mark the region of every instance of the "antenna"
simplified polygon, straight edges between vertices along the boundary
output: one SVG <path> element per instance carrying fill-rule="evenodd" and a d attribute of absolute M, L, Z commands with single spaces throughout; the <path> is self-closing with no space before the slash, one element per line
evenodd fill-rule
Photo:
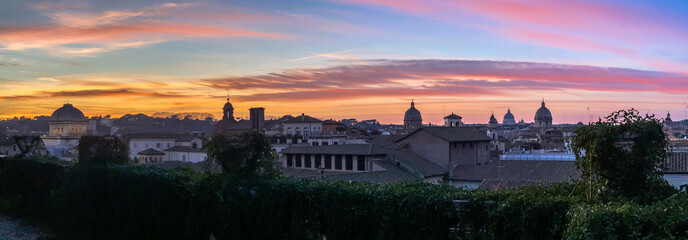
<path fill-rule="evenodd" d="M 590 124 L 592 116 L 590 113 L 590 107 L 587 107 L 587 111 L 589 119 L 588 125 L 589 124 Z"/>

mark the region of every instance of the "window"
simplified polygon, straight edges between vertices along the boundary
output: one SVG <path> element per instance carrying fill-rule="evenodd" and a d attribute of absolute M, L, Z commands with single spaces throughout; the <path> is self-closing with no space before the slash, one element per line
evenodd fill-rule
<path fill-rule="evenodd" d="M 287 167 L 292 167 L 293 165 L 293 155 L 289 154 L 287 154 Z"/>
<path fill-rule="evenodd" d="M 323 147 L 324 146 L 328 145 L 328 142 L 322 142 Z"/>
<path fill-rule="evenodd" d="M 293 135 L 293 130 L 290 128 L 287 129 L 287 134 L 291 135 L 292 133 Z"/>
<path fill-rule="evenodd" d="M 346 170 L 353 170 L 353 156 L 349 155 L 347 155 L 346 158 Z"/>
<path fill-rule="evenodd" d="M 135 143 L 133 144 L 134 148 L 137 148 L 137 143 Z"/>
<path fill-rule="evenodd" d="M 312 162 L 311 155 L 307 154 L 306 153 L 305 158 L 304 167 L 307 168 L 311 168 L 312 166 Z"/>
<path fill-rule="evenodd" d="M 335 155 L 335 169 L 337 170 L 341 170 L 342 168 L 342 156 L 340 155 Z"/>
<path fill-rule="evenodd" d="M 147 142 L 145 145 L 145 148 L 149 148 L 149 144 Z"/>
<path fill-rule="evenodd" d="M 365 157 L 363 156 L 358 156 L 357 161 L 357 170 L 360 171 L 365 171 Z"/>
<path fill-rule="evenodd" d="M 322 158 L 321 160 L 322 156 L 323 155 L 314 155 L 315 157 L 315 162 L 314 167 L 316 168 L 320 168 L 321 166 Z"/>
<path fill-rule="evenodd" d="M 339 142 L 335 141 L 334 140 L 333 145 L 338 145 L 338 143 Z"/>
<path fill-rule="evenodd" d="M 312 145 L 314 146 L 318 146 L 318 142 L 313 142 Z"/>
<path fill-rule="evenodd" d="M 156 143 L 156 148 L 161 148 L 161 143 Z"/>
<path fill-rule="evenodd" d="M 332 169 L 332 160 L 331 155 L 325 155 L 325 168 L 328 169 Z"/>
<path fill-rule="evenodd" d="M 301 155 L 297 155 L 299 154 L 295 155 L 295 160 L 294 158 L 295 163 L 294 161 L 295 165 L 293 166 L 297 167 L 301 167 Z"/>
<path fill-rule="evenodd" d="M 167 148 L 170 148 L 170 143 L 167 143 Z"/>
<path fill-rule="evenodd" d="M 182 161 L 186 161 L 186 155 L 182 155 Z"/>

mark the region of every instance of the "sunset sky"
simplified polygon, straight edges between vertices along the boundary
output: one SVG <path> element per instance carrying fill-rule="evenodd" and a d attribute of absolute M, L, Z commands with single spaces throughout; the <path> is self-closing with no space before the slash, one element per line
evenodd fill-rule
<path fill-rule="evenodd" d="M 531 123 L 543 97 L 553 115 L 554 123 L 588 121 L 587 107 L 595 118 L 616 110 L 631 107 L 663 117 L 670 111 L 674 120 L 685 118 L 688 96 L 688 1 L 558 1 L 554 0 L 502 1 L 345 0 L 315 1 L 139 1 L 129 0 L 107 1 L 40 1 L 4 0 L 0 9 L 0 117 L 48 115 L 68 100 L 88 116 L 164 112 L 207 112 L 221 118 L 221 109 L 228 95 L 236 110 L 235 116 L 247 116 L 249 107 L 265 107 L 267 116 L 304 113 L 321 118 L 376 119 L 383 123 L 401 123 L 412 98 L 423 115 L 424 123 L 441 124 L 443 116 L 453 112 L 463 117 L 465 123 L 486 123 L 493 112 L 500 121 L 509 107 L 517 119 Z"/>

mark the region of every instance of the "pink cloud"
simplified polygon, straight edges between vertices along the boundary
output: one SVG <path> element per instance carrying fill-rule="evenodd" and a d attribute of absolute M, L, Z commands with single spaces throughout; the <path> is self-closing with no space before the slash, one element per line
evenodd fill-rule
<path fill-rule="evenodd" d="M 181 24 L 158 22 L 153 23 L 124 25 L 114 25 L 100 26 L 91 28 L 48 26 L 26 26 L 0 27 L 0 43 L 10 50 L 20 50 L 30 48 L 41 48 L 59 45 L 80 43 L 81 44 L 97 44 L 127 41 L 141 41 L 152 40 L 156 41 L 165 40 L 170 40 L 182 37 L 249 37 L 272 38 L 288 38 L 285 35 L 253 31 L 242 29 L 233 29 L 220 27 L 199 25 Z"/>
<path fill-rule="evenodd" d="M 466 1 L 441 1 L 399 0 L 395 1 L 379 0 L 364 1 L 358 0 L 339 0 L 345 2 L 381 6 L 455 24 L 478 28 L 498 35 L 532 44 L 580 51 L 612 53 L 629 59 L 657 70 L 678 72 L 685 71 L 685 65 L 656 57 L 653 52 L 642 52 L 641 49 L 663 47 L 670 45 L 686 46 L 685 41 L 675 41 L 688 38 L 688 31 L 672 18 L 672 13 L 650 8 L 638 9 L 623 5 L 613 5 L 599 1 L 571 1 L 549 0 L 520 1 L 502 0 Z"/>
<path fill-rule="evenodd" d="M 608 92 L 655 92 L 663 94 L 680 94 L 688 90 L 688 86 L 684 84 L 688 80 L 688 76 L 672 73 L 616 68 L 524 62 L 454 60 L 430 60 L 380 60 L 366 65 L 346 65 L 315 69 L 296 69 L 262 75 L 238 77 L 226 77 L 210 79 L 202 79 L 199 84 L 211 88 L 235 91 L 248 91 L 253 93 L 246 95 L 236 95 L 239 99 L 249 101 L 270 101 L 293 98 L 298 101 L 329 100 L 351 98 L 421 96 L 444 96 L 459 95 L 463 96 L 493 94 L 505 96 L 514 90 L 541 91 L 551 91 L 574 90 Z"/>

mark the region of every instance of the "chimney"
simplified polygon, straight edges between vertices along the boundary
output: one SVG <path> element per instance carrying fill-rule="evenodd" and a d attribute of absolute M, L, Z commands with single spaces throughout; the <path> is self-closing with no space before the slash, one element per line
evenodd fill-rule
<path fill-rule="evenodd" d="M 251 108 L 249 109 L 250 113 L 250 116 L 251 128 L 260 131 L 264 128 L 264 112 L 265 108 L 260 107 L 258 108 Z"/>

